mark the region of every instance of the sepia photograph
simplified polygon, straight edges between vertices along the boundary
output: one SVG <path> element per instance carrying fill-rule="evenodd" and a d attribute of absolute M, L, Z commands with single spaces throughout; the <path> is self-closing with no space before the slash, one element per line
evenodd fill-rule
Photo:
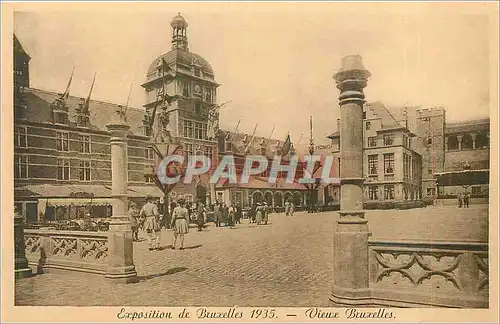
<path fill-rule="evenodd" d="M 11 307 L 20 313 L 36 306 L 41 314 L 49 306 L 79 307 L 82 321 L 93 312 L 82 307 L 112 307 L 103 320 L 244 321 L 397 320 L 401 309 L 457 309 L 495 310 L 498 300 L 498 202 L 497 198 L 498 94 L 498 4 L 494 2 L 460 3 L 378 3 L 334 2 L 298 3 L 239 3 L 137 2 L 133 3 L 9 3 L 8 20 L 2 20 L 2 74 L 3 86 L 2 113 L 2 278 L 11 276 L 12 286 L 2 286 L 12 297 Z"/>

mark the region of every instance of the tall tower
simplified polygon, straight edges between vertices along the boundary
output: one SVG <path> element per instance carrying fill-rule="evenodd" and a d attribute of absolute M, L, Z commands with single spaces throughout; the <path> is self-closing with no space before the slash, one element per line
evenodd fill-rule
<path fill-rule="evenodd" d="M 153 142 L 161 142 L 161 136 L 157 136 L 160 131 L 166 128 L 169 137 L 173 143 L 181 145 L 187 154 L 203 154 L 211 156 L 216 152 L 217 140 L 218 136 L 211 136 L 209 131 L 214 129 L 213 117 L 215 114 L 218 123 L 218 113 L 214 113 L 217 103 L 217 90 L 218 86 L 211 65 L 201 56 L 189 51 L 187 33 L 188 22 L 179 14 L 171 22 L 172 31 L 171 50 L 157 57 L 150 65 L 148 69 L 145 82 L 142 86 L 145 90 L 146 96 L 144 125 L 145 135 L 150 137 Z M 188 189 L 189 185 L 177 184 L 175 189 L 177 197 L 181 195 L 202 195 L 203 190 Z"/>
<path fill-rule="evenodd" d="M 13 44 L 14 72 L 14 88 L 13 86 L 14 93 L 14 113 L 15 119 L 24 119 L 25 115 L 26 105 L 24 95 L 24 88 L 29 88 L 29 62 L 31 58 L 25 50 L 16 36 L 17 35 L 13 35 Z"/>
<path fill-rule="evenodd" d="M 422 157 L 422 196 L 438 196 L 435 174 L 444 171 L 445 155 L 445 109 L 441 107 L 435 107 L 437 108 L 419 109 L 416 110 L 416 134 L 417 132 L 416 150 Z"/>

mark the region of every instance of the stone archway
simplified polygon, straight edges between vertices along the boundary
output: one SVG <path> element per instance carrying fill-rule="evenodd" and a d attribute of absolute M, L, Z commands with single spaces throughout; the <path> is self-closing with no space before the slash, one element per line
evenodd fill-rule
<path fill-rule="evenodd" d="M 271 191 L 266 191 L 264 194 L 264 201 L 267 202 L 268 206 L 273 206 L 273 195 Z"/>
<path fill-rule="evenodd" d="M 257 190 L 253 192 L 252 197 L 252 202 L 253 204 L 258 202 L 262 202 L 264 200 L 264 196 L 262 192 L 259 190 Z"/>
<path fill-rule="evenodd" d="M 274 193 L 274 201 L 275 207 L 283 207 L 283 193 L 279 191 L 278 191 Z"/>
<path fill-rule="evenodd" d="M 303 197 L 301 193 L 297 191 L 296 190 L 293 194 L 293 204 L 296 206 L 302 206 L 303 201 Z"/>

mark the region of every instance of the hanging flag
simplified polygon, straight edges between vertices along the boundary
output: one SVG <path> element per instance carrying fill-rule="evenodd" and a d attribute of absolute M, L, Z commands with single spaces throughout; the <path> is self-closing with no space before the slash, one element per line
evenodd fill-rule
<path fill-rule="evenodd" d="M 91 96 L 95 82 L 96 74 L 96 72 L 95 72 L 91 86 L 89 93 L 85 101 L 84 106 L 84 113 L 87 113 L 89 110 L 89 105 Z"/>
<path fill-rule="evenodd" d="M 292 146 L 291 139 L 289 134 L 288 133 L 284 143 L 282 147 L 282 156 L 287 155 L 289 153 L 290 153 Z"/>
<path fill-rule="evenodd" d="M 75 68 L 73 67 L 71 75 L 65 91 L 62 96 L 62 97 L 65 101 L 69 97 L 69 93 L 70 87 L 72 80 Z"/>

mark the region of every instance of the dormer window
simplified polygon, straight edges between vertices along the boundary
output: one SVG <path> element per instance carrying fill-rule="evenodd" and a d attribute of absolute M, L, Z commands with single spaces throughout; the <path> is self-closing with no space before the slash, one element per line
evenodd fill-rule
<path fill-rule="evenodd" d="M 77 116 L 77 126 L 79 127 L 88 128 L 90 127 L 90 123 L 89 116 L 87 116 L 82 114 Z"/>
<path fill-rule="evenodd" d="M 54 111 L 54 123 L 57 124 L 62 124 L 67 125 L 68 123 L 68 113 L 64 111 Z"/>
<path fill-rule="evenodd" d="M 194 68 L 194 75 L 197 77 L 201 77 L 201 69 L 199 68 Z"/>

